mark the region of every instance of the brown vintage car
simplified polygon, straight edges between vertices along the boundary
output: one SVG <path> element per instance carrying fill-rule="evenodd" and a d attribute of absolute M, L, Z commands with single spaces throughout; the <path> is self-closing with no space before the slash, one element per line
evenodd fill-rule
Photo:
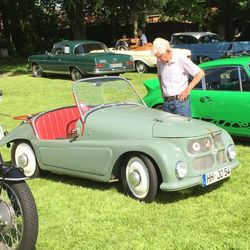
<path fill-rule="evenodd" d="M 116 43 L 115 48 L 117 50 L 127 50 L 134 49 L 138 48 L 142 46 L 142 42 L 140 38 L 121 38 L 123 39 L 118 39 Z"/>

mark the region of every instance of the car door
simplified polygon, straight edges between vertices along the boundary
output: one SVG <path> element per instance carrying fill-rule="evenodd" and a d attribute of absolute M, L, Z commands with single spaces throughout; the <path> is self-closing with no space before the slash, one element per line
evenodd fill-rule
<path fill-rule="evenodd" d="M 78 139 L 60 139 L 56 140 L 40 140 L 37 146 L 39 157 L 42 164 L 46 169 L 50 171 L 82 176 L 88 176 L 92 175 L 102 177 L 108 174 L 110 169 L 113 154 L 111 149 L 103 142 L 97 143 L 90 142 L 86 140 Z"/>
<path fill-rule="evenodd" d="M 49 55 L 48 59 L 45 63 L 44 68 L 43 66 L 44 71 L 54 73 L 62 73 L 67 72 L 68 69 L 67 69 L 65 61 L 66 61 L 69 53 L 69 47 L 63 46 L 65 45 L 59 44 L 61 45 L 54 46 L 50 54 Z"/>
<path fill-rule="evenodd" d="M 203 84 L 198 85 L 198 88 L 193 90 L 191 94 L 191 102 L 192 116 L 207 121 L 212 122 L 222 127 L 227 130 L 232 134 L 241 136 L 242 135 L 250 134 L 249 127 L 250 129 L 250 104 L 249 100 L 250 96 L 250 88 L 249 79 L 246 72 L 243 67 L 237 66 L 224 66 L 208 69 L 204 69 L 205 73 L 205 77 L 201 80 Z M 203 86 L 203 89 L 200 87 Z"/>

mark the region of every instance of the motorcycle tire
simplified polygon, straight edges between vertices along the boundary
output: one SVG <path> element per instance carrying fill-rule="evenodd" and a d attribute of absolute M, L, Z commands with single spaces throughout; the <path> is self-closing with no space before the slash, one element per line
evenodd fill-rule
<path fill-rule="evenodd" d="M 37 209 L 34 198 L 26 182 L 22 181 L 20 182 L 4 182 L 2 185 L 2 189 L 0 195 L 0 249 L 34 250 L 35 249 L 38 233 L 38 218 Z"/>

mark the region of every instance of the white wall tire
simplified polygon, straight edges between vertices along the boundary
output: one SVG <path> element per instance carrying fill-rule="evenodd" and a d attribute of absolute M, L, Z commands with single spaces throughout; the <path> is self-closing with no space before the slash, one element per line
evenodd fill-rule
<path fill-rule="evenodd" d="M 152 202 L 155 198 L 158 188 L 158 182 L 157 175 L 154 164 L 152 162 L 148 157 L 142 154 L 135 154 L 127 158 L 122 167 L 122 171 L 121 173 L 123 186 L 126 193 L 132 197 L 138 200 L 148 202 Z"/>
<path fill-rule="evenodd" d="M 34 178 L 39 176 L 40 172 L 39 168 L 34 151 L 32 147 L 29 143 L 25 142 L 19 142 L 17 143 L 15 142 L 12 147 L 11 153 L 12 163 L 16 166 L 22 168 L 24 171 L 25 176 L 29 177 L 30 178 Z"/>
<path fill-rule="evenodd" d="M 141 61 L 137 61 L 135 64 L 136 71 L 139 73 L 146 73 L 148 71 L 148 67 L 145 63 Z"/>

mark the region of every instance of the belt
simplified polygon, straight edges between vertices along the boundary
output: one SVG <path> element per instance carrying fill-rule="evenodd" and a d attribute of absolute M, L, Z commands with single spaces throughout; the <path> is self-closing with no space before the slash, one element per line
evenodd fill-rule
<path fill-rule="evenodd" d="M 174 95 L 176 96 L 168 96 L 164 97 L 164 101 L 169 101 L 167 102 L 171 101 L 178 100 L 178 95 Z"/>

